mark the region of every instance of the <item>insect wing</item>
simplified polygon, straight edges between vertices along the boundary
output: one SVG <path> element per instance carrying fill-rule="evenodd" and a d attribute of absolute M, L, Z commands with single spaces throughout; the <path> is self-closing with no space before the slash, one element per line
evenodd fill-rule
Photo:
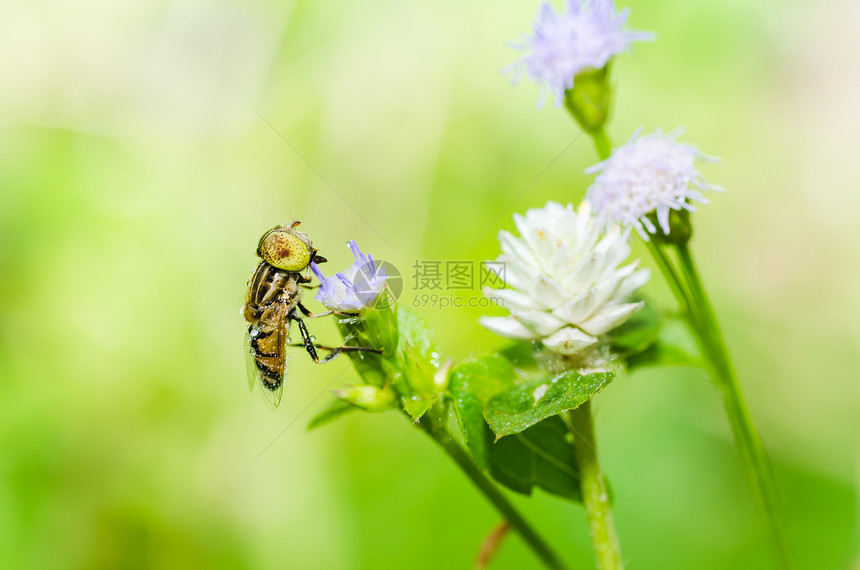
<path fill-rule="evenodd" d="M 258 323 L 249 327 L 249 331 L 246 337 L 246 348 L 249 386 L 253 389 L 253 384 L 257 384 L 264 397 L 273 408 L 277 407 L 282 397 L 284 376 L 287 370 L 288 358 L 285 351 L 285 344 L 287 333 L 287 323 L 282 320 L 274 327 L 263 327 Z"/>
<path fill-rule="evenodd" d="M 272 409 L 277 408 L 280 403 L 283 393 L 284 384 L 283 379 L 288 367 L 289 361 L 289 357 L 285 354 L 283 355 L 282 366 L 281 380 L 275 389 L 271 389 L 261 381 L 259 384 L 261 393 Z"/>
<path fill-rule="evenodd" d="M 255 386 L 259 384 L 260 380 L 258 374 L 254 352 L 251 346 L 251 339 L 250 334 L 251 326 L 245 334 L 244 346 L 247 378 L 249 390 L 253 391 Z"/>

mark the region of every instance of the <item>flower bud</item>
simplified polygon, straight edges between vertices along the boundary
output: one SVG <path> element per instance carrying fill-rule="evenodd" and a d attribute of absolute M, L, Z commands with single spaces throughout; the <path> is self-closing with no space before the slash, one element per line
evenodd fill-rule
<path fill-rule="evenodd" d="M 433 382 L 436 389 L 439 393 L 443 392 L 447 389 L 449 381 L 449 373 L 453 365 L 453 360 L 448 359 L 434 374 Z"/>
<path fill-rule="evenodd" d="M 566 89 L 564 97 L 565 106 L 572 114 L 582 129 L 589 133 L 595 133 L 601 131 L 607 119 L 610 102 L 611 90 L 608 77 L 611 61 L 600 69 L 590 68 L 585 69 L 575 74 L 572 88 Z"/>
<path fill-rule="evenodd" d="M 560 107 L 563 100 L 572 97 L 577 108 L 584 108 L 577 100 L 580 95 L 586 95 L 585 102 L 590 98 L 592 108 L 584 117 L 586 121 L 577 119 L 586 131 L 592 132 L 592 128 L 585 125 L 596 125 L 595 130 L 604 124 L 608 101 L 608 90 L 604 92 L 608 64 L 613 57 L 627 50 L 632 42 L 654 40 L 654 33 L 633 31 L 625 27 L 628 10 L 618 11 L 611 0 L 568 0 L 566 12 L 557 14 L 549 2 L 544 3 L 540 9 L 534 28 L 534 35 L 524 37 L 524 42 L 513 46 L 528 52 L 508 68 L 515 73 L 514 80 L 525 73 L 543 87 L 538 105 L 542 108 L 546 95 L 550 95 L 555 105 Z M 576 86 L 593 80 L 597 82 L 589 88 L 597 88 L 596 92 L 577 91 Z M 602 113 L 598 112 L 601 100 L 605 100 Z M 598 77 L 589 78 L 589 73 L 595 73 Z"/>
<path fill-rule="evenodd" d="M 371 412 L 383 412 L 396 408 L 396 396 L 393 391 L 388 388 L 378 388 L 374 386 L 366 385 L 359 385 L 357 386 L 349 386 L 343 389 L 332 391 L 337 398 L 362 409 Z"/>
<path fill-rule="evenodd" d="M 691 238 L 692 234 L 692 224 L 690 218 L 690 212 L 687 210 L 670 210 L 668 216 L 669 233 L 667 234 L 663 229 L 662 225 L 658 223 L 656 211 L 649 213 L 647 217 L 655 227 L 656 231 L 651 236 L 656 242 L 670 245 L 681 246 L 687 244 Z"/>

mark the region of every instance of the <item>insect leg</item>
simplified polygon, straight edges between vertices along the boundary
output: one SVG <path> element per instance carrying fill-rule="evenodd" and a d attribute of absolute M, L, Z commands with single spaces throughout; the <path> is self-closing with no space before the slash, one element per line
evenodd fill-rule
<path fill-rule="evenodd" d="M 319 362 L 327 362 L 334 358 L 340 353 L 355 352 L 369 352 L 377 354 L 382 354 L 382 350 L 365 347 L 348 346 L 328 347 L 318 346 L 326 350 L 332 351 L 324 358 Z"/>
<path fill-rule="evenodd" d="M 342 352 L 369 352 L 377 354 L 382 354 L 384 350 L 366 347 L 346 346 L 340 346 L 336 347 L 315 343 L 314 344 L 314 348 L 329 351 L 336 351 L 338 354 Z M 303 347 L 304 343 L 292 343 L 287 346 L 296 347 Z"/>
<path fill-rule="evenodd" d="M 313 313 L 302 304 L 299 302 L 297 305 L 299 309 L 306 317 L 311 318 L 315 318 L 332 315 L 345 316 L 357 316 L 360 314 L 356 312 L 348 312 L 336 310 L 331 310 L 321 313 Z"/>
<path fill-rule="evenodd" d="M 305 350 L 309 353 L 315 363 L 319 363 L 320 361 L 317 354 L 315 346 L 305 325 L 304 321 L 293 313 L 289 315 L 289 319 L 296 321 L 300 332 Z"/>
<path fill-rule="evenodd" d="M 302 337 L 302 345 L 310 355 L 315 363 L 319 363 L 328 362 L 342 352 L 371 352 L 381 354 L 382 350 L 365 347 L 346 346 L 332 347 L 315 344 L 312 340 L 303 320 L 291 313 L 290 319 L 296 321 Z M 319 360 L 316 348 L 332 351 L 324 358 Z"/>

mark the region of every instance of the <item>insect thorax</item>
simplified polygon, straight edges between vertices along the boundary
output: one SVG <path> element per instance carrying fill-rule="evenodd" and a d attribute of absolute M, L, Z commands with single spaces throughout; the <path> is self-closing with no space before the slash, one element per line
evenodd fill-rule
<path fill-rule="evenodd" d="M 265 262 L 260 262 L 249 279 L 244 310 L 244 317 L 248 323 L 275 326 L 278 320 L 285 318 L 296 307 L 301 297 L 301 290 L 299 286 L 300 274 L 276 268 Z"/>

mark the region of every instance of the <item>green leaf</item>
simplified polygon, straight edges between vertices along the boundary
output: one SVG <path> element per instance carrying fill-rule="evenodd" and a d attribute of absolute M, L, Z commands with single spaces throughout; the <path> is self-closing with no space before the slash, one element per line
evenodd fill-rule
<path fill-rule="evenodd" d="M 440 399 L 433 378 L 438 366 L 436 346 L 432 339 L 432 332 L 422 319 L 404 308 L 383 307 L 379 309 L 373 308 L 362 310 L 361 317 L 348 317 L 340 320 L 339 325 L 346 343 L 382 349 L 382 354 L 363 352 L 350 353 L 353 364 L 365 383 L 378 388 L 392 387 L 397 394 L 405 411 L 417 420 Z"/>
<path fill-rule="evenodd" d="M 403 381 L 392 385 L 400 393 L 404 406 L 404 410 L 415 419 L 419 419 L 438 399 L 437 391 L 433 378 L 438 366 L 436 346 L 432 339 L 432 332 L 423 320 L 413 313 L 401 307 L 397 311 L 399 335 L 396 366 L 400 371 Z"/>
<path fill-rule="evenodd" d="M 362 351 L 360 352 L 351 352 L 347 353 L 357 372 L 362 379 L 364 383 L 380 388 L 385 387 L 387 378 L 384 369 L 384 356 L 371 352 Z"/>
<path fill-rule="evenodd" d="M 674 365 L 700 367 L 704 365 L 696 342 L 687 324 L 679 318 L 673 317 L 664 317 L 660 326 L 656 341 L 643 351 L 629 355 L 626 359 L 629 371 L 646 366 L 670 366 Z"/>
<path fill-rule="evenodd" d="M 611 350 L 623 358 L 646 350 L 657 341 L 661 323 L 660 315 L 651 304 L 646 302 L 644 306 L 633 314 L 626 322 L 612 331 L 609 338 Z"/>
<path fill-rule="evenodd" d="M 533 487 L 537 486 L 548 492 L 575 501 L 581 501 L 579 475 L 573 448 L 568 437 L 568 425 L 558 416 L 552 416 L 519 433 L 489 444 L 489 463 L 491 475 L 500 483 L 515 491 L 529 495 Z M 486 430 L 488 437 L 492 437 L 490 430 Z"/>
<path fill-rule="evenodd" d="M 429 395 L 419 396 L 415 395 L 413 396 L 401 398 L 401 403 L 404 411 L 410 415 L 415 420 L 420 419 L 433 405 L 438 399 L 435 395 Z"/>
<path fill-rule="evenodd" d="M 516 342 L 504 347 L 498 354 L 505 358 L 515 371 L 515 376 L 520 379 L 529 379 L 537 377 L 545 377 L 549 374 L 564 372 L 567 365 L 559 360 L 559 355 L 545 349 L 540 342 Z"/>
<path fill-rule="evenodd" d="M 310 431 L 332 422 L 341 417 L 351 412 L 360 409 L 342 400 L 336 399 L 313 418 L 309 421 L 307 428 Z"/>
<path fill-rule="evenodd" d="M 352 345 L 380 349 L 384 352 L 380 354 L 369 352 L 352 352 L 348 353 L 357 371 L 365 383 L 381 388 L 388 382 L 384 365 L 386 359 L 395 359 L 397 355 L 398 332 L 395 312 L 391 309 L 370 309 L 362 310 L 361 317 L 346 317 L 339 320 L 338 325 L 346 345 Z"/>
<path fill-rule="evenodd" d="M 685 322 L 677 316 L 658 313 L 649 302 L 638 311 L 626 322 L 612 332 L 609 338 L 611 350 L 625 360 L 630 370 L 645 366 L 678 365 L 701 366 L 701 358 L 694 338 Z"/>
<path fill-rule="evenodd" d="M 527 495 L 531 495 L 536 477 L 537 467 L 537 458 L 533 451 L 525 447 L 517 438 L 511 438 L 507 441 L 493 442 L 494 435 L 482 419 L 483 430 L 487 454 L 485 460 L 489 473 L 496 481 L 514 491 Z"/>
<path fill-rule="evenodd" d="M 400 336 L 400 345 L 412 347 L 420 354 L 430 354 L 435 348 L 435 344 L 432 339 L 432 331 L 422 318 L 407 309 L 400 307 L 397 312 L 397 324 Z"/>
<path fill-rule="evenodd" d="M 493 396 L 512 387 L 516 377 L 516 371 L 508 359 L 499 354 L 491 354 L 466 361 L 452 368 L 449 374 L 449 386 L 468 393 L 475 396 L 482 404 L 487 402 Z"/>
<path fill-rule="evenodd" d="M 581 501 L 579 472 L 576 461 L 572 439 L 569 435 L 569 425 L 559 416 L 553 416 L 512 437 L 517 439 L 534 452 L 538 459 L 536 475 L 536 485 L 551 493 L 577 501 Z M 502 443 L 506 438 L 502 438 L 498 443 Z"/>
<path fill-rule="evenodd" d="M 600 392 L 615 377 L 612 372 L 605 371 L 582 375 L 575 371 L 566 371 L 554 377 L 534 378 L 517 384 L 513 387 L 490 398 L 484 409 L 484 415 L 489 426 L 498 437 L 519 433 L 546 418 L 577 407 Z"/>
<path fill-rule="evenodd" d="M 461 363 L 449 372 L 449 395 L 469 453 L 480 467 L 488 471 L 497 482 L 519 493 L 530 494 L 534 486 L 572 500 L 579 500 L 579 482 L 573 449 L 570 443 L 567 424 L 559 417 L 550 417 L 518 434 L 497 440 L 484 419 L 484 407 L 496 396 L 507 392 L 515 387 L 515 382 L 521 376 L 508 359 L 498 354 L 492 354 Z M 519 362 L 526 365 L 532 358 L 531 347 L 527 345 Z"/>
<path fill-rule="evenodd" d="M 449 394 L 453 404 L 453 409 L 461 429 L 468 451 L 479 466 L 485 470 L 489 469 L 489 451 L 487 446 L 492 444 L 492 436 L 483 417 L 483 406 L 491 396 L 512 386 L 515 373 L 510 363 L 503 356 L 492 354 L 464 362 L 452 368 L 449 374 Z"/>
<path fill-rule="evenodd" d="M 387 307 L 382 309 L 372 308 L 362 309 L 360 316 L 347 316 L 339 319 L 338 323 L 345 342 L 347 344 L 382 349 L 384 355 L 394 355 L 398 344 L 398 319 L 396 307 Z"/>

